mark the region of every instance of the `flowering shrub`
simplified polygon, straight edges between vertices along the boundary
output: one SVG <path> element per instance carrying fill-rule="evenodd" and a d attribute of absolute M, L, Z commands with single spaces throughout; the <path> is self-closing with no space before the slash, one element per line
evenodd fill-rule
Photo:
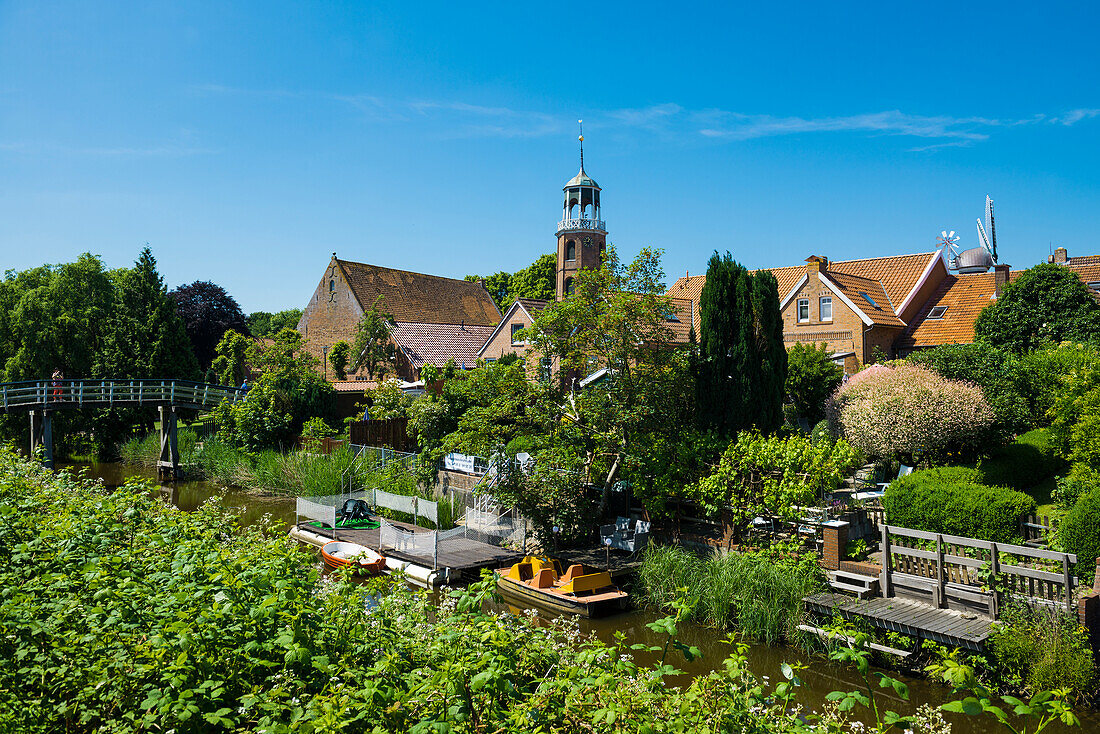
<path fill-rule="evenodd" d="M 857 375 L 835 393 L 829 404 L 830 419 L 850 443 L 865 454 L 875 457 L 942 457 L 951 451 L 976 449 L 990 436 L 994 415 L 980 388 L 970 383 L 946 379 L 931 371 L 918 366 L 903 364 L 893 368 L 875 366 Z"/>

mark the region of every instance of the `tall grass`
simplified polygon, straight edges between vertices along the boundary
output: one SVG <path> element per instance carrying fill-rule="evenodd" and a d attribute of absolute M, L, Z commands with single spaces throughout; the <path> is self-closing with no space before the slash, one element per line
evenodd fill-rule
<path fill-rule="evenodd" d="M 431 488 L 421 488 L 412 473 L 399 464 L 391 463 L 383 469 L 379 458 L 369 455 L 357 455 L 348 447 L 339 447 L 327 456 L 300 450 L 284 454 L 274 451 L 265 451 L 254 454 L 242 451 L 211 435 L 200 443 L 192 430 L 185 428 L 178 432 L 178 442 L 181 462 L 191 473 L 225 485 L 279 494 L 314 496 L 341 494 L 350 486 L 353 490 L 377 488 L 391 493 L 433 500 Z M 159 453 L 159 436 L 154 433 L 142 438 L 135 438 L 122 445 L 119 450 L 123 462 L 155 468 Z M 445 529 L 455 526 L 454 519 L 464 511 L 463 501 L 444 498 L 438 504 L 439 527 Z M 413 517 L 388 511 L 382 512 L 391 519 L 411 521 Z"/>
<path fill-rule="evenodd" d="M 801 599 L 822 586 L 821 572 L 811 563 L 762 554 L 738 554 L 701 558 L 681 548 L 651 546 L 646 551 L 639 574 L 642 600 L 667 611 L 685 588 L 693 607 L 692 620 L 720 629 L 736 628 L 754 638 L 772 644 L 794 638 L 802 607 Z"/>

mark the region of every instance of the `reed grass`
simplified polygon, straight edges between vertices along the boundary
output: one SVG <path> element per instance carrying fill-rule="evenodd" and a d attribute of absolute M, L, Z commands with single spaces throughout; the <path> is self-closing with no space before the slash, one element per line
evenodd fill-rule
<path fill-rule="evenodd" d="M 412 472 L 393 462 L 384 469 L 378 460 L 369 455 L 358 455 L 347 446 L 336 448 L 329 456 L 299 450 L 285 454 L 274 451 L 265 451 L 253 454 L 239 450 L 214 436 L 207 437 L 200 443 L 194 431 L 184 427 L 177 435 L 181 461 L 190 473 L 224 485 L 279 494 L 302 496 L 317 496 L 339 494 L 350 488 L 354 490 L 377 488 L 391 493 L 434 500 L 431 488 L 421 488 Z M 159 435 L 153 433 L 142 438 L 135 438 L 121 445 L 118 451 L 124 462 L 151 468 L 156 466 L 159 455 Z M 455 521 L 464 511 L 463 501 L 443 497 L 438 502 L 438 526 L 443 529 L 454 527 Z M 413 521 L 413 517 L 384 510 L 383 516 L 396 520 Z"/>
<path fill-rule="evenodd" d="M 805 562 L 787 562 L 762 554 L 738 554 L 701 558 L 682 548 L 650 546 L 646 551 L 638 577 L 642 599 L 648 604 L 666 610 L 672 610 L 671 602 L 683 596 L 694 605 L 691 616 L 694 621 L 720 629 L 736 629 L 758 640 L 772 644 L 795 638 L 802 607 L 801 599 L 821 587 L 820 572 Z"/>

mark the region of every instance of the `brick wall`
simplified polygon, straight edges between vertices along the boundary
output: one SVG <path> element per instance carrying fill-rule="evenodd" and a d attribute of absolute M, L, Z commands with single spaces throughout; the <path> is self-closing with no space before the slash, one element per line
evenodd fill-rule
<path fill-rule="evenodd" d="M 304 311 L 297 328 L 305 340 L 305 350 L 320 360 L 324 360 L 324 347 L 331 348 L 338 340 L 354 341 L 358 323 L 364 312 L 353 295 L 340 267 L 332 259 L 326 268 L 322 278 Z M 411 367 L 398 348 L 397 362 L 386 373 L 407 380 L 418 379 Z M 352 380 L 357 373 L 348 371 L 348 378 Z M 327 368 L 330 378 L 334 378 L 331 367 Z"/>
<path fill-rule="evenodd" d="M 525 357 L 528 349 L 528 345 L 513 345 L 511 339 L 511 324 L 519 324 L 524 328 L 531 327 L 532 321 L 525 310 L 517 307 L 515 311 L 511 309 L 505 314 L 508 318 L 502 323 L 502 327 L 499 331 L 488 343 L 486 348 L 482 352 L 483 358 L 498 359 L 504 354 L 513 353 L 519 355 L 521 359 Z"/>
<path fill-rule="evenodd" d="M 864 325 L 860 317 L 835 294 L 822 283 L 817 272 L 810 272 L 808 280 L 788 302 L 782 313 L 784 325 L 784 340 L 789 349 L 795 342 L 824 343 L 833 352 L 855 352 L 859 360 L 863 362 L 863 333 Z M 820 296 L 832 296 L 833 317 L 831 321 L 822 321 L 819 312 Z M 810 317 L 808 322 L 798 323 L 798 301 L 801 297 L 809 299 Z"/>

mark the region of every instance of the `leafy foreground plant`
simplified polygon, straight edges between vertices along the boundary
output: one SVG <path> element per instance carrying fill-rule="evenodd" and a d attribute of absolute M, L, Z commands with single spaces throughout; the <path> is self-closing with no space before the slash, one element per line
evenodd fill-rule
<path fill-rule="evenodd" d="M 654 669 L 637 666 L 622 636 L 611 646 L 579 636 L 575 620 L 539 628 L 524 618 L 482 611 L 493 590 L 492 578 L 448 594 L 438 605 L 428 596 L 385 581 L 369 587 L 318 574 L 316 559 L 278 535 L 239 527 L 235 517 L 211 503 L 194 513 L 181 513 L 150 497 L 146 486 L 131 485 L 107 494 L 100 485 L 46 472 L 0 447 L 0 732 L 303 732 L 705 732 L 837 732 L 846 724 L 843 714 L 834 710 L 817 719 L 799 714 L 792 685 L 770 688 L 750 673 L 743 646 L 721 668 L 678 689 L 667 684 L 673 655 L 698 653 L 675 642 L 686 605 L 660 624 L 668 637 L 663 661 Z"/>

